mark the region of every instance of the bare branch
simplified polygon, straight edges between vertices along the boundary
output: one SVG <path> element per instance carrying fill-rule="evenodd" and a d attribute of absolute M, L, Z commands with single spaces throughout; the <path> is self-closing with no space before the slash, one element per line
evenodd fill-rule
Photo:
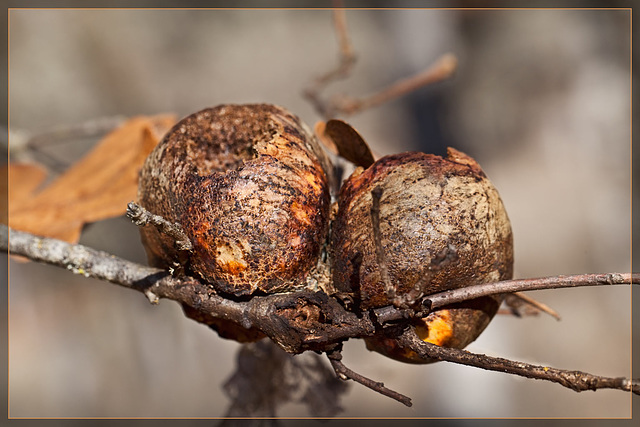
<path fill-rule="evenodd" d="M 547 305 L 521 292 L 515 292 L 508 295 L 508 297 L 505 301 L 512 310 L 513 315 L 514 314 L 520 315 L 518 308 L 524 305 L 531 313 L 535 315 L 543 312 L 553 317 L 557 320 L 561 320 L 560 316 L 557 312 Z M 514 310 L 518 313 L 513 313 Z"/>
<path fill-rule="evenodd" d="M 609 273 L 607 274 L 589 274 L 545 277 L 539 278 L 509 280 L 465 287 L 433 294 L 424 299 L 424 303 L 433 309 L 454 303 L 489 295 L 522 291 L 590 286 L 634 284 L 640 284 L 640 273 Z"/>
<path fill-rule="evenodd" d="M 518 362 L 506 359 L 471 353 L 464 350 L 445 348 L 420 340 L 414 330 L 408 328 L 399 338 L 400 345 L 409 348 L 425 358 L 431 358 L 485 369 L 513 374 L 529 378 L 545 380 L 558 383 L 575 391 L 595 390 L 604 388 L 631 391 L 635 394 L 640 394 L 640 381 L 622 377 L 612 378 L 597 376 L 579 371 L 570 371 Z"/>
<path fill-rule="evenodd" d="M 191 251 L 193 246 L 189 238 L 184 232 L 179 224 L 170 222 L 158 215 L 154 215 L 139 205 L 131 201 L 127 206 L 127 216 L 138 226 L 143 226 L 150 224 L 156 227 L 159 232 L 167 235 L 174 239 L 178 250 Z"/>
<path fill-rule="evenodd" d="M 346 115 L 351 115 L 379 105 L 412 92 L 420 88 L 449 78 L 454 72 L 457 66 L 457 60 L 455 56 L 449 53 L 442 56 L 429 68 L 417 74 L 394 83 L 388 87 L 372 95 L 362 98 L 354 98 L 347 96 L 337 96 L 328 101 L 322 98 L 320 94 L 331 82 L 349 77 L 356 62 L 356 58 L 348 34 L 345 11 L 342 7 L 342 1 L 336 0 L 334 4 L 333 14 L 334 18 L 334 28 L 339 42 L 339 61 L 336 67 L 316 78 L 303 92 L 304 97 L 309 100 L 318 113 L 327 120 L 341 114 Z"/>
<path fill-rule="evenodd" d="M 454 72 L 457 66 L 457 58 L 452 54 L 445 54 L 439 58 L 437 62 L 431 67 L 418 74 L 399 81 L 373 95 L 360 99 L 345 97 L 334 101 L 335 105 L 334 109 L 342 114 L 351 115 L 359 112 L 379 105 L 412 92 L 420 88 L 449 78 Z"/>
<path fill-rule="evenodd" d="M 339 47 L 339 61 L 337 67 L 322 75 L 316 78 L 313 83 L 303 91 L 304 96 L 312 103 L 320 115 L 327 119 L 334 117 L 335 113 L 333 106 L 321 99 L 319 93 L 330 83 L 339 79 L 348 77 L 356 61 L 356 57 L 348 36 L 345 11 L 342 7 L 342 2 L 338 0 L 334 1 L 333 17 L 334 19 L 334 28 L 338 39 Z"/>
<path fill-rule="evenodd" d="M 287 352 L 295 354 L 308 350 L 323 351 L 330 349 L 337 343 L 353 337 L 373 336 L 376 327 L 368 317 L 360 318 L 353 313 L 347 311 L 334 299 L 322 292 L 304 291 L 255 297 L 247 301 L 235 301 L 216 294 L 213 287 L 190 276 L 173 277 L 166 271 L 140 265 L 88 247 L 49 238 L 35 236 L 29 233 L 11 229 L 0 223 L 0 250 L 16 255 L 24 256 L 32 260 L 68 269 L 74 273 L 110 282 L 160 298 L 171 299 L 216 317 L 227 319 L 246 328 L 257 328 Z M 317 316 L 305 316 L 300 313 L 315 313 Z"/>
<path fill-rule="evenodd" d="M 374 238 L 376 254 L 376 259 L 382 280 L 385 286 L 385 291 L 389 300 L 394 300 L 396 296 L 396 291 L 390 279 L 382 242 L 380 224 L 380 200 L 382 196 L 383 190 L 380 186 L 376 186 L 371 192 L 372 202 L 370 212 L 372 223 L 372 227 Z"/>
<path fill-rule="evenodd" d="M 333 298 L 322 292 L 305 291 L 254 297 L 247 301 L 235 301 L 216 294 L 213 287 L 190 276 L 173 277 L 166 271 L 144 266 L 86 247 L 11 229 L 5 225 L 0 225 L 0 250 L 10 254 L 24 256 L 32 260 L 65 268 L 77 274 L 104 280 L 160 298 L 171 299 L 213 316 L 226 319 L 248 328 L 257 328 L 288 353 L 295 354 L 310 350 L 329 353 L 333 368 L 342 378 L 347 377 L 404 403 L 407 398 L 344 367 L 336 353 L 346 339 L 375 336 L 384 322 L 401 321 L 409 322 L 412 310 L 403 310 L 390 306 L 376 309 L 369 315 L 359 316 L 348 311 Z M 594 390 L 600 388 L 612 388 L 640 393 L 640 386 L 637 380 L 601 377 L 577 371 L 565 371 L 469 353 L 461 350 L 441 347 L 421 341 L 410 329 L 398 338 L 401 345 L 411 348 L 421 356 L 495 370 L 556 382 L 575 390 Z M 438 307 L 468 298 L 472 299 L 484 295 L 529 289 L 540 289 L 608 284 L 640 283 L 640 274 L 608 274 L 570 276 L 508 281 L 474 286 L 431 296 L 425 303 Z M 471 289 L 466 293 L 457 292 Z"/>
<path fill-rule="evenodd" d="M 104 134 L 111 131 L 124 123 L 126 118 L 123 116 L 109 116 L 85 121 L 79 124 L 60 126 L 41 132 L 32 134 L 26 144 L 30 148 L 35 149 L 44 145 L 48 145 L 53 143 L 66 142 L 70 140 L 84 138 Z"/>
<path fill-rule="evenodd" d="M 377 392 L 393 399 L 411 408 L 412 403 L 410 398 L 406 396 L 385 387 L 384 383 L 380 382 L 374 381 L 355 372 L 345 366 L 341 361 L 342 355 L 340 351 L 335 351 L 326 353 L 332 366 L 339 378 L 346 380 L 351 379 Z"/>

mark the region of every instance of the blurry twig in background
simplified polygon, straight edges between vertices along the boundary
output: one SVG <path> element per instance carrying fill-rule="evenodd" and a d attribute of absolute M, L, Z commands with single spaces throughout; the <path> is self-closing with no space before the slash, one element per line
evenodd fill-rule
<path fill-rule="evenodd" d="M 543 303 L 534 299 L 528 295 L 521 292 L 515 292 L 506 296 L 505 303 L 508 308 L 498 312 L 502 314 L 509 314 L 517 316 L 537 315 L 541 312 L 546 313 L 553 317 L 557 320 L 561 320 L 560 315 L 550 307 Z"/>
<path fill-rule="evenodd" d="M 457 60 L 453 54 L 445 54 L 438 59 L 434 65 L 420 73 L 394 83 L 390 86 L 372 95 L 361 98 L 354 98 L 346 96 L 338 96 L 333 98 L 331 102 L 334 110 L 346 115 L 351 115 L 372 107 L 378 106 L 395 98 L 405 95 L 414 91 L 421 87 L 429 85 L 449 78 L 453 73 L 457 66 Z"/>
<path fill-rule="evenodd" d="M 11 129 L 8 143 L 9 153 L 12 158 L 20 159 L 29 158 L 33 153 L 40 156 L 50 172 L 57 174 L 61 173 L 71 165 L 69 159 L 60 159 L 47 151 L 46 147 L 56 144 L 67 143 L 85 138 L 99 137 L 121 126 L 127 119 L 123 116 L 111 116 L 93 119 L 80 123 L 68 125 L 63 125 L 41 131 L 29 132 Z M 0 129 L 4 135 L 5 129 Z"/>
<path fill-rule="evenodd" d="M 289 402 L 300 402 L 306 405 L 312 417 L 333 417 L 341 411 L 340 401 L 347 390 L 347 384 L 340 380 L 323 362 L 319 355 L 312 353 L 293 357 L 278 347 L 270 340 L 262 340 L 257 342 L 243 345 L 237 355 L 236 370 L 223 386 L 231 401 L 225 417 L 276 417 L 278 407 Z M 230 425 L 234 422 L 224 421 L 221 426 Z"/>
<path fill-rule="evenodd" d="M 337 35 L 339 46 L 339 61 L 337 67 L 318 77 L 304 90 L 303 94 L 312 104 L 318 113 L 326 119 L 333 117 L 335 113 L 333 106 L 321 99 L 320 92 L 330 83 L 339 79 L 348 77 L 356 61 L 356 57 L 349 39 L 347 28 L 345 11 L 342 7 L 342 1 L 336 0 L 334 4 L 335 9 L 333 10 L 334 26 Z"/>
<path fill-rule="evenodd" d="M 388 87 L 372 95 L 361 98 L 355 98 L 344 95 L 335 95 L 329 100 L 321 98 L 321 93 L 330 82 L 349 77 L 356 61 L 355 55 L 348 35 L 345 12 L 340 1 L 335 1 L 334 6 L 334 26 L 340 47 L 338 65 L 332 70 L 318 77 L 303 91 L 303 95 L 308 99 L 319 114 L 326 119 L 330 119 L 340 115 L 351 115 L 379 105 L 414 91 L 421 87 L 447 79 L 453 74 L 457 66 L 457 58 L 452 54 L 446 54 L 440 57 L 434 65 L 420 73 L 394 83 Z"/>

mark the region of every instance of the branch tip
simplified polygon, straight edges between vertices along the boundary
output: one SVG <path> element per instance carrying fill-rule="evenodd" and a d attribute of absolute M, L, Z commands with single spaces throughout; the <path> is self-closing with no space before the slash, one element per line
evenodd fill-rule
<path fill-rule="evenodd" d="M 153 225 L 161 233 L 171 237 L 174 241 L 178 250 L 183 251 L 191 251 L 193 246 L 189 238 L 183 230 L 180 224 L 171 222 L 159 215 L 152 214 L 144 208 L 134 202 L 129 202 L 127 206 L 127 215 L 133 222 L 137 226 Z"/>
<path fill-rule="evenodd" d="M 155 305 L 159 304 L 159 297 L 151 291 L 148 289 L 143 292 L 151 304 Z"/>
<path fill-rule="evenodd" d="M 384 383 L 372 380 L 346 367 L 341 361 L 342 355 L 340 351 L 326 352 L 332 367 L 339 378 L 346 381 L 346 380 L 350 379 L 385 396 L 389 397 L 403 404 L 408 407 L 412 406 L 411 399 L 407 396 L 385 387 Z"/>

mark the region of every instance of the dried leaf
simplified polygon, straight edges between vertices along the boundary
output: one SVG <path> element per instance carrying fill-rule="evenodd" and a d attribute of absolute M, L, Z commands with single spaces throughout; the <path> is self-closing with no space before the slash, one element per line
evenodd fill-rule
<path fill-rule="evenodd" d="M 46 178 L 47 172 L 45 168 L 37 164 L 17 163 L 3 165 L 0 169 L 1 176 L 4 178 L 11 176 L 11 183 L 4 179 L 2 181 L 2 188 L 0 188 L 0 192 L 7 195 L 7 199 L 0 200 L 0 222 L 7 223 L 7 214 L 9 207 L 8 203 L 19 203 L 30 197 Z"/>
<path fill-rule="evenodd" d="M 9 223 L 12 228 L 27 231 L 39 235 L 53 237 L 71 242 L 78 242 L 83 224 L 125 214 L 127 203 L 136 198 L 138 173 L 145 159 L 164 133 L 176 120 L 174 116 L 162 115 L 161 116 L 132 118 L 117 129 L 105 136 L 92 151 L 44 189 L 30 197 L 9 198 Z M 13 187 L 14 176 L 9 179 Z M 9 174 L 14 173 L 10 167 Z"/>
<path fill-rule="evenodd" d="M 332 139 L 325 133 L 326 123 L 322 121 L 318 121 L 314 127 L 314 131 L 320 141 L 326 149 L 334 155 L 339 155 L 338 150 L 336 145 Z"/>
<path fill-rule="evenodd" d="M 373 153 L 364 139 L 352 126 L 340 120 L 333 119 L 323 124 L 316 124 L 315 128 L 324 144 L 328 146 L 335 154 L 336 150 L 340 156 L 353 163 L 366 169 L 374 163 L 375 159 Z"/>

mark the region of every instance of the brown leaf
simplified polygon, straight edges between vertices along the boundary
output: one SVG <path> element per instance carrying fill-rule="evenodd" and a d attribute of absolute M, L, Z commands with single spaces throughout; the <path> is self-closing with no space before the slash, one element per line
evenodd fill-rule
<path fill-rule="evenodd" d="M 4 164 L 0 169 L 0 173 L 2 177 L 0 188 L 0 193 L 8 195 L 6 199 L 2 198 L 0 201 L 0 222 L 7 224 L 8 202 L 17 203 L 29 198 L 46 178 L 47 172 L 45 168 L 36 164 L 22 163 Z M 7 177 L 11 175 L 11 183 L 9 184 Z"/>
<path fill-rule="evenodd" d="M 335 153 L 336 151 L 342 157 L 358 166 L 365 168 L 365 169 L 372 165 L 375 161 L 374 155 L 362 136 L 350 125 L 340 120 L 332 119 L 325 124 L 317 123 L 315 128 L 324 144 L 330 148 Z"/>
<path fill-rule="evenodd" d="M 11 227 L 40 235 L 53 237 L 71 242 L 78 242 L 83 224 L 125 214 L 127 202 L 135 199 L 137 189 L 138 173 L 145 159 L 164 133 L 177 120 L 171 115 L 161 115 L 150 117 L 134 117 L 103 138 L 93 150 L 40 192 L 28 197 L 11 188 L 9 194 L 17 194 L 15 198 L 11 196 L 9 200 L 9 223 Z M 15 179 L 13 168 L 9 167 L 9 180 L 13 188 Z"/>

